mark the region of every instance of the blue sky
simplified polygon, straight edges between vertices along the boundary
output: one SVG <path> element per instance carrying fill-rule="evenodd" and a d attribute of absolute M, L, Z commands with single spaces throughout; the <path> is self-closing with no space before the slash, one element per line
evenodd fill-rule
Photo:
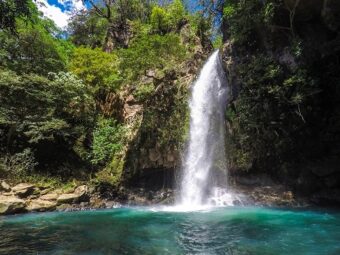
<path fill-rule="evenodd" d="M 43 12 L 45 16 L 51 19 L 55 22 L 58 27 L 62 28 L 66 28 L 69 19 L 73 12 L 85 8 L 83 4 L 82 0 L 37 0 L 36 3 L 39 9 L 39 10 Z M 189 0 L 187 1 L 191 9 L 192 8 L 197 7 L 198 1 L 199 0 Z"/>
<path fill-rule="evenodd" d="M 36 3 L 38 7 L 39 10 L 43 12 L 45 16 L 51 19 L 55 22 L 58 27 L 62 28 L 66 28 L 69 19 L 72 13 L 78 10 L 85 8 L 81 0 L 37 0 Z"/>

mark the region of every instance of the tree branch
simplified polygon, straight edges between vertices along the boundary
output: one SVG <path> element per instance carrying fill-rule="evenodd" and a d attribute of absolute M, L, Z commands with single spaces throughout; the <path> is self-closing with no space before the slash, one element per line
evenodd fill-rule
<path fill-rule="evenodd" d="M 96 4 L 92 1 L 94 0 L 87 0 L 94 9 L 99 16 L 106 17 L 106 16 L 100 8 L 96 6 Z M 83 0 L 83 1 L 85 5 L 86 0 Z"/>

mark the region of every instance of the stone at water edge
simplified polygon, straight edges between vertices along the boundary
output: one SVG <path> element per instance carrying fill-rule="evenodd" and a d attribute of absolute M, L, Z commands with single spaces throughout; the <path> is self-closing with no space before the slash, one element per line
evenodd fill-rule
<path fill-rule="evenodd" d="M 71 211 L 73 209 L 72 205 L 68 204 L 61 204 L 57 206 L 56 209 L 58 211 Z"/>
<path fill-rule="evenodd" d="M 11 189 L 10 185 L 5 182 L 6 181 L 1 181 L 0 184 L 0 191 L 2 191 L 9 192 Z"/>
<path fill-rule="evenodd" d="M 48 200 L 53 201 L 57 200 L 57 199 L 59 195 L 55 193 L 50 193 L 40 196 L 40 198 L 38 199 L 44 200 Z"/>
<path fill-rule="evenodd" d="M 12 192 L 17 196 L 21 198 L 24 198 L 30 195 L 34 192 L 35 188 L 36 187 L 32 184 L 26 183 L 20 183 L 12 188 Z"/>
<path fill-rule="evenodd" d="M 39 199 L 35 200 L 30 200 L 32 201 L 28 202 L 27 211 L 37 211 L 41 212 L 46 211 L 50 211 L 55 209 L 57 205 L 57 202 L 55 201 L 50 201 Z"/>
<path fill-rule="evenodd" d="M 291 191 L 287 191 L 285 192 L 284 192 L 282 196 L 283 198 L 284 199 L 289 200 L 293 200 L 294 198 L 294 196 L 292 192 Z"/>
<path fill-rule="evenodd" d="M 70 193 L 72 194 L 64 194 L 60 195 L 57 199 L 58 204 L 67 204 L 76 203 L 80 202 L 81 195 L 74 193 Z"/>
<path fill-rule="evenodd" d="M 75 193 L 65 194 L 61 194 L 57 199 L 58 204 L 68 204 L 73 203 L 88 202 L 89 200 L 88 192 L 88 188 L 86 185 L 82 185 L 82 186 L 77 187 L 74 192 Z"/>
<path fill-rule="evenodd" d="M 25 201 L 21 199 L 11 196 L 0 196 L 0 215 L 3 214 L 11 214 L 24 211 L 26 206 Z"/>

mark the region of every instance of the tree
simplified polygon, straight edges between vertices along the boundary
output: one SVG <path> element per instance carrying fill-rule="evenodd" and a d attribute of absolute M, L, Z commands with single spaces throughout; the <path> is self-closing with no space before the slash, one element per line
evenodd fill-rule
<path fill-rule="evenodd" d="M 109 54 L 100 50 L 99 48 L 93 49 L 82 47 L 78 47 L 80 48 L 75 49 L 72 59 L 70 63 L 69 69 L 86 83 L 91 89 L 95 95 L 99 95 L 103 91 L 107 90 L 109 91 L 113 91 L 119 86 L 119 82 L 117 66 L 118 66 L 118 60 L 117 56 L 113 53 Z"/>
<path fill-rule="evenodd" d="M 165 9 L 162 8 L 158 6 L 156 6 L 152 9 L 151 18 L 151 24 L 153 28 L 163 34 L 169 31 L 170 26 L 168 16 L 165 10 Z"/>
<path fill-rule="evenodd" d="M 115 94 L 122 82 L 122 78 L 119 71 L 118 66 L 119 61 L 117 55 L 113 53 L 107 53 L 98 48 L 93 49 L 82 47 L 75 49 L 69 68 L 76 75 L 83 80 L 93 94 L 97 105 L 97 109 L 107 116 L 110 116 L 119 109 L 115 109 L 116 98 Z"/>
<path fill-rule="evenodd" d="M 171 31 L 176 31 L 185 23 L 186 19 L 186 15 L 185 8 L 182 1 L 180 0 L 174 0 L 173 2 L 163 7 L 158 6 L 154 6 L 151 13 L 150 21 L 152 26 L 153 26 L 154 30 L 163 34 L 167 33 Z"/>
<path fill-rule="evenodd" d="M 6 149 L 6 152 L 15 153 L 25 148 L 30 148 L 35 154 L 37 160 L 42 167 L 44 163 L 58 162 L 58 156 L 64 161 L 71 158 L 76 155 L 75 147 L 83 141 L 93 125 L 94 117 L 94 103 L 92 95 L 82 81 L 73 75 L 68 73 L 50 74 L 49 79 L 33 74 L 20 76 L 11 71 L 0 71 L 0 131 L 1 135 L 0 140 L 0 152 Z"/>
<path fill-rule="evenodd" d="M 133 41 L 128 49 L 121 49 L 118 53 L 121 60 L 119 64 L 124 80 L 128 82 L 136 79 L 139 75 L 143 75 L 147 70 L 157 68 L 162 69 L 184 59 L 186 55 L 185 47 L 181 43 L 179 36 L 173 33 L 169 33 L 165 35 L 153 34 L 155 35 L 142 35 Z"/>
<path fill-rule="evenodd" d="M 108 23 L 106 19 L 103 19 L 98 16 L 92 8 L 90 11 L 86 10 L 81 10 L 76 13 L 72 16 L 70 21 L 68 25 L 68 32 L 71 36 L 70 35 L 70 39 L 75 45 L 80 46 L 88 46 L 92 48 L 101 47 L 103 46 L 105 35 L 108 27 Z"/>
<path fill-rule="evenodd" d="M 151 10 L 151 0 L 101 0 L 97 1 L 89 0 L 83 0 L 84 3 L 90 5 L 95 13 L 101 18 L 105 19 L 108 25 L 107 28 L 103 46 L 103 50 L 108 53 L 113 51 L 114 48 L 124 47 L 126 48 L 132 35 L 128 20 L 132 20 L 137 19 L 145 20 L 149 15 L 149 10 Z"/>
<path fill-rule="evenodd" d="M 0 29 L 7 29 L 13 32 L 16 30 L 16 19 L 19 18 L 27 18 L 31 17 L 34 12 L 36 12 L 36 8 L 33 3 L 29 0 L 3 0 L 1 1 L 0 2 Z"/>
<path fill-rule="evenodd" d="M 5 31 L 0 31 L 0 45 L 3 45 L 0 49 L 0 66 L 14 70 L 18 73 L 35 73 L 43 75 L 46 75 L 50 72 L 57 72 L 65 70 L 69 55 L 74 47 L 67 41 L 60 39 L 55 36 L 59 31 L 51 20 L 38 18 L 34 24 L 25 22 L 21 20 L 17 20 L 17 35 L 13 35 L 12 33 Z"/>

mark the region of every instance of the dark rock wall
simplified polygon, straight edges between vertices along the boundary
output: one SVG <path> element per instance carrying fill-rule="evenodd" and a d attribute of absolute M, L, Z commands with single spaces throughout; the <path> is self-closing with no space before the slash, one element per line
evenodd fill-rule
<path fill-rule="evenodd" d="M 235 19 L 224 17 L 222 27 L 224 42 L 223 58 L 228 75 L 229 82 L 232 86 L 232 101 L 229 107 L 236 117 L 227 116 L 228 120 L 227 126 L 229 142 L 233 143 L 233 148 L 229 150 L 230 158 L 239 158 L 247 162 L 242 165 L 239 160 L 229 160 L 229 168 L 234 176 L 248 174 L 253 175 L 267 173 L 277 181 L 293 188 L 294 192 L 308 195 L 315 203 L 334 204 L 339 204 L 340 180 L 340 65 L 340 2 L 335 0 L 286 0 L 261 2 L 251 1 L 244 3 L 242 12 L 235 7 L 236 14 L 248 11 L 249 17 L 254 17 L 254 24 L 248 26 L 247 36 L 246 40 L 241 42 L 237 33 L 241 33 L 235 25 Z M 249 78 L 246 73 L 254 72 L 254 80 L 262 81 L 260 77 L 255 77 L 256 73 L 261 73 L 261 66 L 255 71 L 249 63 L 260 57 L 268 60 L 282 70 L 281 77 L 286 81 L 293 76 L 298 78 L 296 70 L 303 70 L 304 76 L 303 86 L 309 88 L 314 86 L 315 94 L 308 96 L 308 100 L 301 104 L 304 119 L 298 123 L 292 118 L 288 121 L 282 123 L 283 132 L 287 131 L 287 137 L 278 133 L 281 138 L 265 141 L 259 135 L 257 140 L 253 140 L 251 146 L 246 146 L 236 139 L 245 134 L 238 125 L 238 120 L 245 117 L 240 115 L 239 109 L 245 101 L 245 90 L 249 90 Z M 270 3 L 275 6 L 272 19 L 268 21 L 261 17 L 255 15 L 255 11 L 261 15 L 267 10 Z M 262 118 L 261 124 L 255 121 L 254 125 L 264 126 L 264 130 L 276 129 L 270 118 Z M 278 114 L 287 114 L 279 103 L 266 111 L 268 116 L 270 111 Z M 262 143 L 272 150 L 261 154 L 261 150 L 256 154 L 252 148 Z M 270 82 L 285 85 L 278 78 L 274 77 Z M 247 103 L 255 103 L 258 98 L 247 98 Z M 241 155 L 250 154 L 250 160 L 244 160 Z M 236 7 L 241 1 L 233 1 Z M 280 147 L 279 143 L 288 145 Z M 241 69 L 247 67 L 247 72 Z"/>

